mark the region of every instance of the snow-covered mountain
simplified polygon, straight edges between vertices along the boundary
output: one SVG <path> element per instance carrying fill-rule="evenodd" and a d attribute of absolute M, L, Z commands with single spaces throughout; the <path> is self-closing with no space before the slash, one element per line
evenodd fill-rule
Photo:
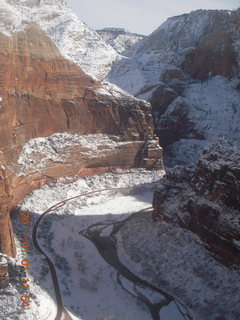
<path fill-rule="evenodd" d="M 74 14 L 72 10 L 65 1 L 61 0 L 0 0 L 0 31 L 8 35 L 14 32 L 22 30 L 31 20 L 39 25 L 41 29 L 45 31 L 50 37 L 64 56 L 78 64 L 85 72 L 99 79 L 103 79 L 110 70 L 113 62 L 117 58 L 117 53 L 111 46 L 107 45 L 99 35 L 95 31 L 91 29 Z"/>
<path fill-rule="evenodd" d="M 227 49 L 231 49 L 229 54 L 234 54 L 239 57 L 239 48 L 240 44 L 239 37 L 239 24 L 238 26 L 239 11 L 232 11 L 234 12 L 214 10 L 199 10 L 186 14 L 170 18 L 149 36 L 139 43 L 134 49 L 132 53 L 132 59 L 123 59 L 116 64 L 109 76 L 110 79 L 119 86 L 131 92 L 132 94 L 139 95 L 142 89 L 148 89 L 159 84 L 161 80 L 164 81 L 164 77 L 165 70 L 180 68 L 184 71 L 190 69 L 190 65 L 185 67 L 192 54 L 208 39 L 215 37 L 215 52 L 214 57 L 208 59 L 221 58 Z M 205 72 L 204 77 L 207 78 L 209 73 L 213 74 L 221 74 L 224 76 L 232 70 L 210 70 L 211 63 L 201 64 L 202 73 Z M 228 34 L 232 41 L 232 47 L 227 47 L 227 43 L 226 34 Z M 218 46 L 222 45 L 222 53 L 218 53 Z M 133 81 L 136 74 L 139 74 L 138 81 Z M 214 51 L 208 51 L 207 54 L 213 54 Z M 200 77 L 195 73 L 195 78 L 204 78 Z M 230 69 L 231 64 L 227 65 Z M 217 35 L 220 39 L 216 39 Z M 224 60 L 220 62 L 226 63 Z"/>
<path fill-rule="evenodd" d="M 240 190 L 239 145 L 228 143 L 223 139 L 214 147 L 205 150 L 201 159 L 196 166 L 179 167 L 166 171 L 159 170 L 131 169 L 137 166 L 162 168 L 162 151 L 153 135 L 150 104 L 133 97 L 112 84 L 96 81 L 79 68 L 102 80 L 107 76 L 124 89 L 151 102 L 155 119 L 155 128 L 167 150 L 168 164 L 196 160 L 201 148 L 217 139 L 221 133 L 232 140 L 240 138 L 239 26 L 240 11 L 199 11 L 170 19 L 150 36 L 140 40 L 122 30 L 106 30 L 104 39 L 78 19 L 63 0 L 0 0 L 0 251 L 17 258 L 9 260 L 10 285 L 1 289 L 1 318 L 24 320 L 82 319 L 181 320 L 238 320 L 240 309 L 238 290 L 240 282 L 240 245 L 239 210 Z M 29 243 L 31 250 L 23 257 L 23 220 L 18 217 L 29 212 Z M 32 300 L 26 313 L 20 305 L 21 296 L 20 283 L 25 276 L 30 285 L 25 292 Z M 14 234 L 17 239 L 16 253 L 10 215 L 13 208 Z M 2 274 L 6 275 L 6 267 L 0 265 L 0 288 Z M 29 261 L 31 269 L 21 271 L 25 261 Z M 122 51 L 130 42 L 131 52 Z M 35 191 L 20 204 L 21 200 L 34 189 Z M 153 186 L 157 189 L 152 203 Z"/>
<path fill-rule="evenodd" d="M 109 75 L 109 80 L 123 89 L 140 98 L 150 101 L 152 105 L 156 131 L 165 150 L 168 164 L 185 163 L 197 160 L 203 147 L 207 144 L 215 141 L 221 135 L 236 139 L 240 139 L 240 93 L 239 89 L 240 47 L 240 10 L 233 11 L 215 10 L 200 10 L 179 16 L 170 18 L 149 36 L 139 42 L 132 52 L 130 57 L 123 58 L 115 63 L 113 68 Z"/>
<path fill-rule="evenodd" d="M 105 28 L 101 30 L 97 30 L 97 32 L 104 40 L 106 42 L 114 48 L 118 53 L 122 55 L 127 56 L 131 55 L 132 52 L 134 48 L 145 36 L 138 34 L 129 32 L 128 30 L 120 28 Z"/>
<path fill-rule="evenodd" d="M 116 85 L 139 98 L 148 100 L 152 105 L 156 131 L 165 150 L 166 161 L 169 165 L 194 161 L 198 158 L 203 147 L 210 142 L 215 142 L 220 135 L 225 135 L 238 139 L 240 135 L 239 124 L 240 124 L 239 107 L 240 96 L 239 85 L 240 44 L 239 11 L 200 10 L 179 16 L 170 18 L 148 37 L 144 37 L 130 33 L 122 29 L 107 28 L 97 32 L 91 29 L 75 15 L 65 1 L 59 0 L 21 0 L 0 0 L 1 9 L 0 16 L 0 30 L 8 35 L 16 31 L 22 30 L 31 21 L 37 23 L 50 37 L 64 56 L 78 64 L 87 73 L 101 80 L 106 78 Z"/>

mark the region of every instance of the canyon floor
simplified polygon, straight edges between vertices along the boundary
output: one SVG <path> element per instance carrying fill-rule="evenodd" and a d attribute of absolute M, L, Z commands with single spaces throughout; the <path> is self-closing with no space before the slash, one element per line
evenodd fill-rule
<path fill-rule="evenodd" d="M 16 238 L 18 242 L 18 253 L 16 266 L 12 266 L 12 283 L 10 287 L 1 292 L 1 312 L 4 319 L 33 320 L 55 319 L 57 311 L 53 284 L 46 260 L 33 246 L 28 258 L 31 263 L 31 269 L 25 274 L 14 271 L 21 263 L 22 257 L 20 245 L 20 226 L 19 212 L 26 211 L 31 213 L 32 228 L 42 212 L 57 203 L 84 193 L 105 189 L 110 190 L 79 197 L 67 202 L 63 206 L 48 213 L 40 223 L 37 235 L 42 249 L 54 264 L 59 282 L 63 304 L 71 319 L 102 320 L 178 320 L 235 319 L 234 312 L 239 312 L 234 292 L 239 288 L 239 269 L 226 267 L 217 262 L 206 249 L 198 237 L 187 231 L 160 221 L 154 222 L 151 217 L 152 194 L 154 186 L 164 176 L 164 171 L 148 171 L 139 169 L 125 171 L 118 170 L 98 176 L 83 178 L 74 181 L 70 179 L 60 179 L 33 192 L 21 203 L 21 211 L 15 213 L 14 220 Z M 20 296 L 27 293 L 19 287 L 21 278 L 28 278 L 30 286 L 29 291 L 31 298 L 30 308 L 24 310 L 20 305 Z M 125 188 L 117 191 L 116 188 Z"/>

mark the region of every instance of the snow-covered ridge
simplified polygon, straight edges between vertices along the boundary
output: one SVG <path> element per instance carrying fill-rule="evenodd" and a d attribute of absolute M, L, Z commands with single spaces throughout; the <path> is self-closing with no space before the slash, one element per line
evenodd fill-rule
<path fill-rule="evenodd" d="M 204 36 L 210 34 L 216 25 L 224 21 L 230 24 L 229 20 L 234 11 L 230 15 L 228 10 L 198 10 L 191 13 L 169 18 L 156 30 L 150 35 L 139 42 L 131 53 L 131 58 L 121 60 L 115 64 L 108 77 L 110 81 L 132 94 L 137 95 L 141 89 L 159 84 L 161 80 L 161 74 L 163 70 L 174 68 L 180 68 L 187 54 L 193 50 Z M 238 38 L 236 29 L 231 25 L 231 31 Z M 236 40 L 235 45 L 235 51 L 239 53 L 239 44 Z"/>
<path fill-rule="evenodd" d="M 39 25 L 42 30 L 46 32 L 66 58 L 70 59 L 76 63 L 87 73 L 99 79 L 104 78 L 110 70 L 113 62 L 117 58 L 117 53 L 111 46 L 107 45 L 95 31 L 91 29 L 74 14 L 71 8 L 67 5 L 65 1 L 59 0 L 47 0 L 41 1 L 35 0 L 31 1 L 26 0 L 22 1 L 10 0 L 0 0 L 0 32 L 10 36 L 13 32 L 22 31 L 29 22 L 33 21 Z"/>
<path fill-rule="evenodd" d="M 23 147 L 19 157 L 18 162 L 20 169 L 21 173 L 23 173 L 27 170 L 32 169 L 40 169 L 44 167 L 48 161 L 59 162 L 63 162 L 69 156 L 65 149 L 73 147 L 78 146 L 84 147 L 80 154 L 87 156 L 95 157 L 105 152 L 103 148 L 98 147 L 103 147 L 110 149 L 114 149 L 125 142 L 120 142 L 120 138 L 118 136 L 103 134 L 94 134 L 84 135 L 64 133 L 56 133 L 46 138 L 35 138 L 28 141 Z"/>
<path fill-rule="evenodd" d="M 105 32 L 110 34 L 111 32 L 114 36 L 114 34 L 133 34 L 135 33 L 130 33 L 127 29 L 123 28 L 107 27 L 106 28 L 95 30 L 99 33 L 105 33 Z"/>
<path fill-rule="evenodd" d="M 129 99 L 133 101 L 143 101 L 149 108 L 149 113 L 151 109 L 151 108 L 150 104 L 145 101 L 144 99 L 136 98 L 130 94 L 128 92 L 121 89 L 117 86 L 109 82 L 105 81 L 104 80 L 101 84 L 101 85 L 102 86 L 95 91 L 99 93 L 102 95 L 112 96 L 112 97 L 124 99 Z"/>
<path fill-rule="evenodd" d="M 237 22 L 239 18 L 239 10 L 232 11 L 222 10 L 198 10 L 190 13 L 170 18 L 149 36 L 140 41 L 132 51 L 131 56 L 123 58 L 115 63 L 108 77 L 109 80 L 138 98 L 144 99 L 152 103 L 154 110 L 154 122 L 161 141 L 166 138 L 165 158 L 169 164 L 183 164 L 196 161 L 199 157 L 203 148 L 210 143 L 216 142 L 220 135 L 237 140 L 240 136 L 239 126 L 240 122 L 240 103 L 239 76 L 240 28 Z M 183 133 L 179 133 L 179 127 L 188 129 Z M 185 111 L 187 113 L 186 120 L 181 119 Z M 172 141 L 166 141 L 171 135 L 175 136 Z M 229 67 L 225 61 L 231 61 Z M 186 107 L 184 111 L 180 102 Z M 228 46 L 229 41 L 234 44 Z M 167 131 L 169 135 L 166 139 Z"/>
<path fill-rule="evenodd" d="M 131 55 L 131 53 L 137 44 L 143 39 L 144 39 L 144 36 L 139 34 L 129 32 L 128 30 L 121 28 L 105 28 L 101 30 L 97 30 L 97 32 L 104 40 L 104 41 L 110 45 L 120 54 L 127 56 Z"/>

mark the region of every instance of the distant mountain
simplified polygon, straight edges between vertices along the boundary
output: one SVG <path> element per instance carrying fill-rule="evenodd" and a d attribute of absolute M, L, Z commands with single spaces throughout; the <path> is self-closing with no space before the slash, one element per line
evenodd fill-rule
<path fill-rule="evenodd" d="M 101 30 L 97 30 L 97 33 L 102 37 L 105 42 L 113 47 L 118 53 L 122 55 L 129 56 L 136 45 L 140 41 L 145 38 L 145 36 L 138 34 L 129 32 L 128 30 L 120 28 L 105 28 Z"/>
<path fill-rule="evenodd" d="M 239 71 L 240 65 L 240 9 L 234 11 L 200 10 L 179 16 L 170 18 L 149 36 L 140 41 L 130 54 L 131 58 L 123 58 L 115 63 L 113 68 L 109 75 L 109 80 L 135 96 L 149 101 L 152 105 L 156 131 L 160 138 L 160 142 L 165 148 L 166 161 L 168 165 L 192 162 L 197 160 L 204 146 L 217 140 L 219 136 L 225 136 L 234 140 L 240 140 L 240 75 Z"/>

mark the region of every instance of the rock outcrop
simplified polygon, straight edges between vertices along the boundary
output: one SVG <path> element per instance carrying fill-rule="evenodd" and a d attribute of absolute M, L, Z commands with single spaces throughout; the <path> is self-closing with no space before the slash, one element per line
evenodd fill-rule
<path fill-rule="evenodd" d="M 197 161 L 203 148 L 208 144 L 216 142 L 219 136 L 225 136 L 237 141 L 240 137 L 239 125 L 240 121 L 240 97 L 238 89 L 239 83 L 240 53 L 240 9 L 234 11 L 214 10 L 199 10 L 179 16 L 170 18 L 149 36 L 142 40 L 133 50 L 129 59 L 124 58 L 115 63 L 109 75 L 109 79 L 118 86 L 136 96 L 150 102 L 152 106 L 156 133 L 160 139 L 161 145 L 165 147 L 165 161 L 168 166 L 176 164 L 186 164 Z M 190 151 L 191 157 L 184 157 Z"/>
<path fill-rule="evenodd" d="M 53 180 L 62 176 L 86 175 L 103 172 L 110 169 L 119 167 L 126 168 L 141 165 L 143 148 L 153 136 L 151 111 L 148 103 L 138 100 L 109 84 L 102 84 L 94 80 L 83 72 L 76 64 L 64 58 L 49 37 L 35 23 L 29 23 L 24 30 L 10 36 L 0 33 L 0 128 L 0 164 L 1 168 L 0 175 L 0 238 L 1 251 L 9 255 L 15 255 L 9 212 L 27 193 L 45 183 Z M 81 139 L 82 135 L 90 136 L 93 146 L 87 144 L 86 139 Z"/>
<path fill-rule="evenodd" d="M 240 264 L 240 169 L 239 165 L 240 157 L 239 148 L 222 139 L 217 144 L 208 149 L 205 149 L 202 157 L 195 166 L 190 166 L 183 168 L 174 167 L 176 168 L 167 172 L 165 177 L 158 187 L 154 194 L 153 204 L 154 210 L 153 218 L 163 220 L 170 224 L 179 225 L 183 228 L 190 230 L 199 236 L 217 259 L 224 264 Z"/>

